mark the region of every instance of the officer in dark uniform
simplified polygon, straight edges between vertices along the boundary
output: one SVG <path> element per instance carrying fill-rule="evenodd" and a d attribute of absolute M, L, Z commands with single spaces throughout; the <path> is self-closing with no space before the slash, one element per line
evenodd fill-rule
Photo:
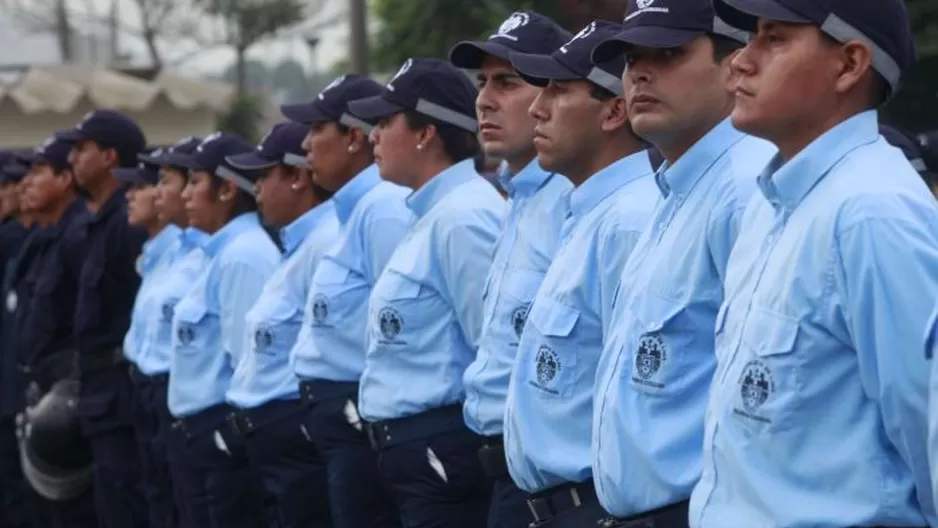
<path fill-rule="evenodd" d="M 87 213 L 83 200 L 79 197 L 68 162 L 71 143 L 51 137 L 23 160 L 31 164 L 22 184 L 24 189 L 20 199 L 38 225 L 27 249 L 11 267 L 4 299 L 6 311 L 4 341 L 15 348 L 20 376 L 11 383 L 21 388 L 31 386 L 31 393 L 47 391 L 56 381 L 72 375 L 74 351 L 72 320 L 77 291 L 78 274 L 84 258 L 81 242 L 70 233 L 73 227 L 86 221 Z M 89 489 L 78 498 L 60 502 L 46 501 L 34 493 L 29 493 L 30 511 L 42 519 L 31 519 L 34 527 L 98 527 Z M 16 403 L 16 412 L 22 412 L 25 402 L 20 398 Z"/>
<path fill-rule="evenodd" d="M 75 143 L 69 158 L 78 184 L 88 192 L 90 219 L 77 234 L 86 250 L 86 257 L 81 268 L 73 328 L 77 346 L 81 388 L 78 411 L 93 451 L 95 502 L 102 528 L 130 528 L 147 525 L 147 508 L 142 494 L 140 462 L 137 449 L 131 411 L 132 387 L 121 346 L 129 325 L 134 299 L 141 280 L 134 267 L 147 235 L 145 229 L 128 225 L 124 188 L 111 171 L 119 167 L 134 167 L 147 142 L 136 122 L 115 110 L 97 110 L 90 113 L 73 129 L 58 136 Z"/>
<path fill-rule="evenodd" d="M 25 482 L 21 471 L 15 431 L 15 416 L 21 409 L 22 391 L 17 380 L 15 341 L 15 325 L 7 324 L 11 312 L 4 309 L 2 326 L 0 330 L 0 525 L 14 528 L 27 527 Z M 31 231 L 19 215 L 20 208 L 18 196 L 19 184 L 28 169 L 18 162 L 12 153 L 0 153 L 0 215 L 2 219 L 0 226 L 0 266 L 7 268 L 16 265 L 17 258 L 24 247 Z M 5 299 L 9 291 L 5 280 L 1 299 Z"/>

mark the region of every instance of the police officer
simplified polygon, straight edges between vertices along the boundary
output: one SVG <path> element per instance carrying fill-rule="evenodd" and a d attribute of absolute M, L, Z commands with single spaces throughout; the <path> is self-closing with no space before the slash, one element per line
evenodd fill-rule
<path fill-rule="evenodd" d="M 713 332 L 722 296 L 722 281 L 744 208 L 755 189 L 755 177 L 775 151 L 773 145 L 735 130 L 728 118 L 734 99 L 728 87 L 731 55 L 745 44 L 749 35 L 731 28 L 716 17 L 709 0 L 658 2 L 653 8 L 634 2 L 629 6 L 621 33 L 598 47 L 593 56 L 624 55 L 629 68 L 623 79 L 634 131 L 657 147 L 667 160 L 656 175 L 658 206 L 624 269 L 597 377 L 592 460 L 596 489 L 603 507 L 613 515 L 605 524 L 612 526 L 646 523 L 677 528 L 687 525 L 688 498 L 700 474 L 701 445 L 708 388 L 714 371 Z"/>
<path fill-rule="evenodd" d="M 731 117 L 735 127 L 773 142 L 780 151 L 758 177 L 758 190 L 746 211 L 724 280 L 725 300 L 717 320 L 715 337 L 717 365 L 706 416 L 702 476 L 691 497 L 691 526 L 920 526 L 938 523 L 929 480 L 926 445 L 928 364 L 920 351 L 928 317 L 938 296 L 938 207 L 905 157 L 879 136 L 876 110 L 896 89 L 916 57 L 905 3 L 897 0 L 815 2 L 807 0 L 736 0 L 714 3 L 719 16 L 735 27 L 756 33 L 751 41 L 733 60 L 737 101 Z"/>
<path fill-rule="evenodd" d="M 879 129 L 880 135 L 891 145 L 899 149 L 903 154 L 912 166 L 920 175 L 925 183 L 929 186 L 929 190 L 931 190 L 932 175 L 926 162 L 926 156 L 925 151 L 916 137 L 905 131 L 889 125 L 880 124 Z"/>
<path fill-rule="evenodd" d="M 264 286 L 257 300 L 245 316 L 244 339 L 248 344 L 243 359 L 236 364 L 225 398 L 237 411 L 230 423 L 234 434 L 244 437 L 250 463 L 260 474 L 267 492 L 275 501 L 281 528 L 313 528 L 330 526 L 326 474 L 322 459 L 303 429 L 306 407 L 299 399 L 298 380 L 290 363 L 290 353 L 301 327 L 311 278 L 324 251 L 334 243 L 340 231 L 330 193 L 313 183 L 302 146 L 308 127 L 287 121 L 273 126 L 255 151 L 227 157 L 228 163 L 236 169 L 259 174 L 255 187 L 258 206 L 266 225 L 279 231 L 284 250 L 281 262 Z"/>
<path fill-rule="evenodd" d="M 187 507 L 190 526 L 258 527 L 266 524 L 262 491 L 248 461 L 243 438 L 231 432 L 227 423 L 232 411 L 225 401 L 233 370 L 249 351 L 244 336 L 247 312 L 253 306 L 280 259 L 279 252 L 259 222 L 254 194 L 256 174 L 236 169 L 225 157 L 252 151 L 253 147 L 240 137 L 227 133 L 215 133 L 204 140 L 190 156 L 181 156 L 173 164 L 189 169 L 189 179 L 183 193 L 190 225 L 210 235 L 202 244 L 204 259 L 201 272 L 173 309 L 173 349 L 168 391 L 168 408 L 175 418 L 172 463 L 176 466 Z"/>
<path fill-rule="evenodd" d="M 179 255 L 183 232 L 181 228 L 169 222 L 165 216 L 161 216 L 156 208 L 157 186 L 159 179 L 159 166 L 142 160 L 137 167 L 115 169 L 114 174 L 126 187 L 128 224 L 146 229 L 149 236 L 137 261 L 137 270 L 142 279 L 133 307 L 131 323 L 123 344 L 123 354 L 130 363 L 130 373 L 134 386 L 134 409 L 133 418 L 142 470 L 144 495 L 148 506 L 149 523 L 152 528 L 177 526 L 165 450 L 159 431 L 159 421 L 154 402 L 165 389 L 165 380 L 144 374 L 143 365 L 148 364 L 154 342 L 153 326 L 159 321 L 154 316 L 158 307 L 154 305 L 154 290 L 163 287 L 164 272 Z M 158 149 L 148 156 L 159 156 L 162 150 Z"/>
<path fill-rule="evenodd" d="M 143 133 L 132 119 L 118 111 L 105 109 L 91 112 L 73 129 L 62 133 L 61 138 L 75 143 L 70 158 L 76 182 L 89 195 L 88 206 L 92 216 L 79 232 L 87 255 L 81 268 L 74 323 L 81 387 L 78 411 L 83 421 L 84 430 L 91 443 L 94 457 L 95 503 L 102 526 L 106 528 L 145 526 L 147 509 L 141 490 L 141 471 L 132 421 L 132 390 L 121 345 L 129 326 L 133 303 L 140 280 L 135 265 L 146 237 L 145 229 L 128 225 L 123 185 L 110 171 L 118 167 L 133 167 L 146 144 Z"/>
<path fill-rule="evenodd" d="M 484 527 L 493 483 L 483 474 L 477 453 L 484 439 L 467 428 L 462 420 L 463 373 L 475 354 L 482 323 L 482 293 L 505 203 L 497 191 L 474 170 L 474 155 L 479 151 L 474 105 L 477 92 L 466 75 L 444 60 L 418 58 L 407 60 L 380 95 L 350 103 L 351 112 L 367 120 L 380 120 L 372 135 L 377 165 L 383 178 L 415 190 L 406 202 L 417 220 L 394 252 L 371 292 L 366 343 L 367 355 L 359 395 L 359 410 L 380 453 L 381 478 L 395 491 L 405 526 Z"/>
<path fill-rule="evenodd" d="M 74 376 L 74 336 L 72 327 L 80 272 L 85 253 L 81 239 L 74 230 L 88 220 L 85 203 L 78 197 L 76 184 L 68 160 L 73 143 L 52 136 L 23 159 L 31 166 L 23 182 L 25 189 L 21 199 L 27 204 L 39 228 L 29 252 L 14 273 L 17 286 L 6 293 L 5 304 L 7 309 L 15 312 L 15 326 L 19 333 L 12 341 L 18 347 L 16 356 L 21 374 L 18 385 L 22 388 L 34 386 L 44 393 L 57 381 Z M 72 500 L 58 502 L 42 499 L 35 493 L 30 494 L 32 521 L 34 525 L 54 527 L 99 527 L 99 522 L 95 512 L 91 488 Z M 66 445 L 62 447 L 63 455 L 76 446 Z M 72 482 L 62 482 L 61 486 L 71 486 Z M 36 404 L 20 400 L 20 404 Z"/>
<path fill-rule="evenodd" d="M 618 31 L 618 24 L 596 20 L 550 54 L 511 54 L 511 62 L 524 79 L 542 89 L 529 110 L 536 121 L 534 142 L 541 167 L 568 176 L 575 189 L 563 200 L 564 214 L 558 250 L 531 305 L 521 338 L 508 392 L 505 415 L 505 442 L 508 467 L 516 484 L 529 493 L 528 504 L 534 526 L 567 527 L 593 525 L 605 515 L 593 491 L 589 452 L 591 432 L 592 387 L 620 271 L 649 215 L 655 201 L 653 173 L 644 143 L 635 136 L 629 123 L 620 78 L 625 64 L 621 58 L 606 63 L 593 63 L 590 55 L 595 44 Z"/>
<path fill-rule="evenodd" d="M 151 526 L 164 526 L 163 522 L 176 521 L 182 528 L 198 528 L 187 516 L 188 508 L 173 469 L 176 465 L 170 463 L 172 435 L 171 431 L 172 419 L 167 408 L 167 393 L 172 347 L 172 317 L 175 305 L 201 272 L 204 258 L 199 244 L 207 235 L 195 228 L 188 227 L 188 220 L 181 194 L 187 180 L 185 169 L 173 163 L 183 163 L 179 160 L 192 153 L 201 141 L 189 136 L 170 147 L 140 156 L 142 162 L 159 167 L 154 206 L 159 217 L 178 230 L 175 239 L 166 251 L 166 258 L 152 268 L 144 282 L 150 282 L 152 287 L 141 287 L 138 297 L 139 311 L 134 316 L 133 327 L 139 317 L 147 328 L 145 338 L 141 340 L 136 362 L 136 372 L 132 377 L 135 382 L 138 405 L 135 425 L 139 439 L 145 444 L 144 463 L 144 483 L 148 492 Z"/>
<path fill-rule="evenodd" d="M 527 112 L 541 89 L 524 81 L 509 61 L 510 52 L 550 54 L 573 36 L 544 15 L 528 11 L 520 11 L 510 15 L 487 41 L 458 43 L 450 52 L 450 61 L 459 68 L 476 71 L 480 89 L 476 104 L 482 146 L 486 156 L 505 160 L 497 181 L 510 197 L 508 215 L 496 248 L 483 295 L 483 324 L 476 357 L 465 373 L 466 400 L 463 411 L 466 426 L 487 439 L 479 454 L 485 473 L 496 482 L 488 522 L 489 528 L 527 526 L 531 516 L 526 503 L 527 493 L 518 489 L 508 473 L 502 437 L 505 398 L 520 336 L 531 303 L 556 252 L 566 214 L 566 199 L 573 186 L 564 176 L 545 171 L 537 162 L 534 141 L 535 119 Z"/>
<path fill-rule="evenodd" d="M 311 279 L 303 323 L 290 357 L 299 379 L 300 395 L 310 407 L 303 429 L 311 438 L 326 464 L 331 515 L 334 528 L 389 528 L 399 525 L 400 519 L 393 501 L 378 475 L 378 458 L 362 428 L 356 408 L 360 378 L 364 369 L 368 296 L 392 254 L 410 226 L 413 216 L 404 201 L 410 190 L 381 179 L 368 138 L 373 125 L 349 113 L 349 102 L 382 93 L 382 86 L 367 77 L 346 74 L 335 79 L 311 101 L 281 107 L 283 114 L 291 120 L 309 126 L 303 147 L 316 184 L 335 193 L 332 199 L 341 230 L 338 241 L 325 252 Z"/>
<path fill-rule="evenodd" d="M 2 341 L 0 348 L 0 525 L 16 528 L 27 527 L 27 491 L 21 470 L 15 423 L 15 417 L 23 408 L 23 388 L 20 384 L 16 360 L 17 329 L 15 323 L 16 306 L 11 310 L 4 305 L 0 337 Z M 0 291 L 0 299 L 5 299 L 11 294 L 16 298 L 18 293 L 15 287 L 23 282 L 15 278 L 10 270 L 20 268 L 19 264 L 31 243 L 34 231 L 28 220 L 24 219 L 18 194 L 21 180 L 28 169 L 18 161 L 12 153 L 0 153 L 0 229 L 0 270 L 4 270 L 3 277 L 3 287 Z"/>

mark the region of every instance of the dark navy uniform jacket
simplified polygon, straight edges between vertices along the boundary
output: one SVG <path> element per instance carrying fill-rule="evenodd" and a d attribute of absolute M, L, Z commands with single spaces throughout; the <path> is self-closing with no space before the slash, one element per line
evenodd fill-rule
<path fill-rule="evenodd" d="M 86 257 L 80 272 L 78 297 L 74 315 L 74 331 L 80 353 L 87 354 L 121 346 L 129 327 L 133 304 L 141 279 L 136 269 L 136 260 L 140 256 L 147 234 L 145 230 L 128 225 L 125 195 L 124 189 L 120 189 L 108 199 L 97 213 L 91 216 L 77 235 L 86 247 Z"/>
<path fill-rule="evenodd" d="M 81 240 L 72 234 L 73 228 L 86 222 L 88 213 L 83 200 L 76 198 L 68 207 L 57 225 L 43 230 L 37 236 L 35 254 L 24 277 L 25 287 L 30 292 L 26 303 L 21 302 L 18 316 L 19 340 L 19 362 L 35 370 L 42 369 L 43 361 L 49 359 L 51 355 L 75 347 L 72 328 L 72 323 L 77 295 L 78 277 L 85 251 Z"/>
<path fill-rule="evenodd" d="M 0 225 L 0 249 L 4 269 L 1 295 L 2 303 L 0 322 L 0 418 L 10 418 L 23 409 L 23 390 L 17 365 L 18 336 L 17 319 L 21 301 L 28 299 L 29 292 L 24 288 L 26 282 L 22 280 L 33 256 L 38 228 L 27 228 L 18 222 L 10 220 Z"/>

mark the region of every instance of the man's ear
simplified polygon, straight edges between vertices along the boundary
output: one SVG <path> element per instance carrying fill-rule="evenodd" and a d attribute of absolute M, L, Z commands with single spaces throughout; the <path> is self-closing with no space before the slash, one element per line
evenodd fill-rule
<path fill-rule="evenodd" d="M 614 131 L 629 125 L 629 119 L 626 102 L 624 96 L 616 96 L 605 103 L 605 107 L 602 114 L 602 120 L 601 127 L 603 131 L 608 132 Z"/>

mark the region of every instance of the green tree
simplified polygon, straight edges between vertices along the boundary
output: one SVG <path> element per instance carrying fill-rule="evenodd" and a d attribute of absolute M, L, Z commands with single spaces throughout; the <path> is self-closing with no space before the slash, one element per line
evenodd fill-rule
<path fill-rule="evenodd" d="M 883 119 L 902 128 L 917 132 L 938 128 L 938 3 L 934 0 L 906 0 L 907 5 L 915 34 L 919 60 L 918 64 L 906 75 L 901 89 L 883 111 Z"/>
<path fill-rule="evenodd" d="M 235 52 L 236 89 L 238 94 L 245 94 L 247 90 L 247 67 L 246 54 L 251 46 L 287 27 L 294 25 L 303 20 L 304 9 L 306 4 L 305 0 L 193 0 L 195 4 L 209 14 L 215 16 L 220 23 L 225 43 L 233 48 Z"/>
<path fill-rule="evenodd" d="M 261 97 L 248 94 L 242 94 L 235 97 L 228 111 L 220 116 L 217 123 L 217 130 L 238 134 L 250 142 L 256 142 L 260 136 L 259 126 L 262 120 L 264 103 Z"/>
<path fill-rule="evenodd" d="M 374 0 L 372 13 L 381 21 L 381 28 L 376 37 L 376 44 L 373 48 L 372 62 L 376 71 L 393 71 L 409 57 L 432 57 L 445 58 L 453 45 L 460 40 L 483 38 L 491 34 L 508 15 L 519 9 L 532 9 L 552 17 L 556 10 L 556 0 L 527 0 L 519 2 L 511 2 L 492 0 Z"/>

